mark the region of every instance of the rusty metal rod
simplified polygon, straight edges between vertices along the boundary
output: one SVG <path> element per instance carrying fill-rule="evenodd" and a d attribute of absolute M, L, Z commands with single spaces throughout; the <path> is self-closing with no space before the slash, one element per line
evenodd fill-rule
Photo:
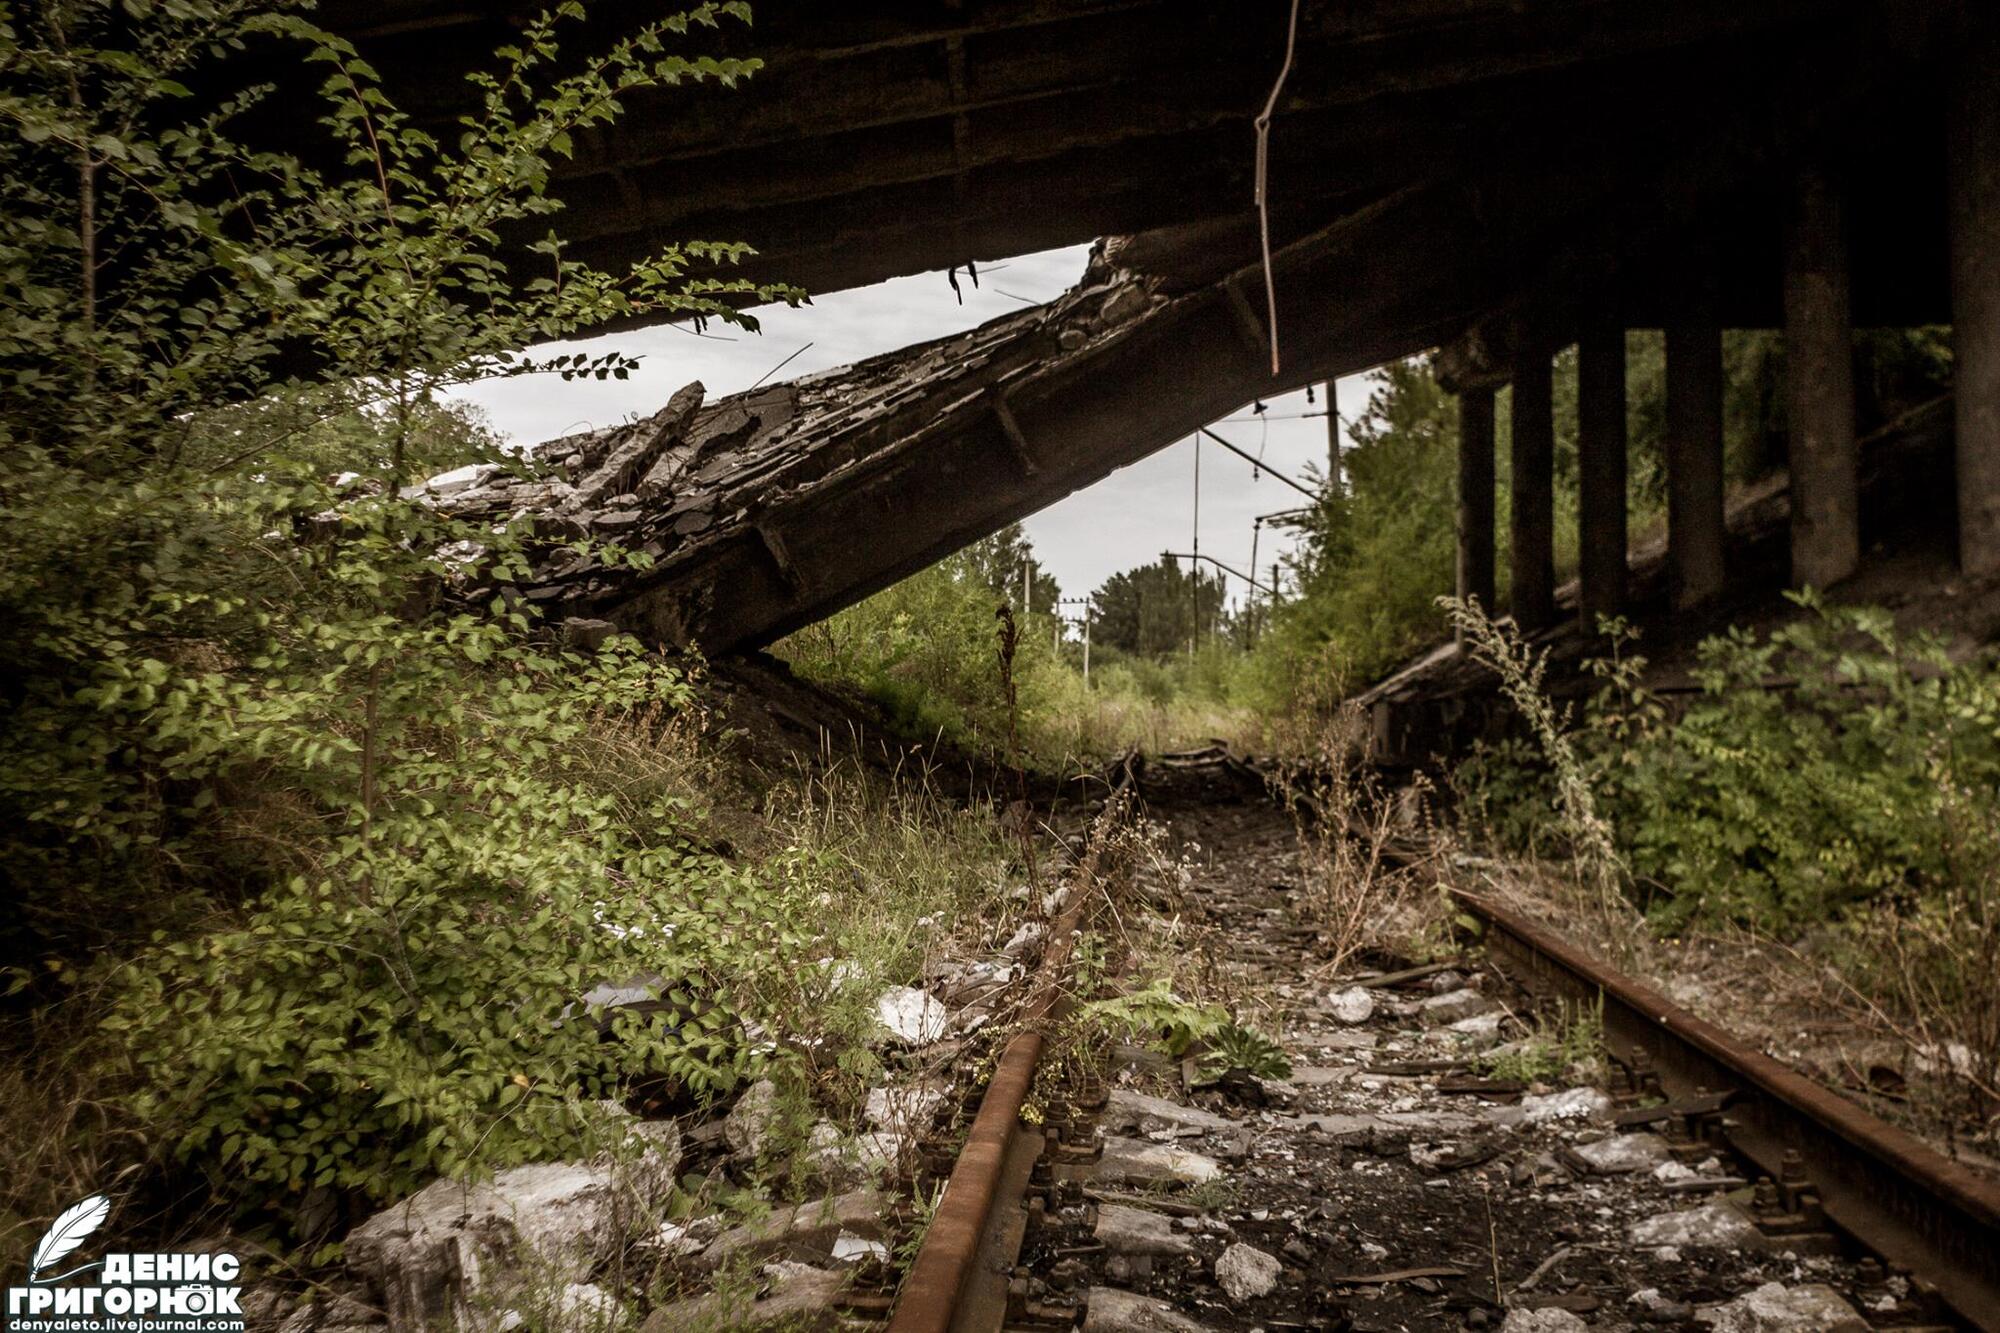
<path fill-rule="evenodd" d="M 1647 1051 L 1669 1092 L 1682 1097 L 1699 1086 L 1736 1093 L 1724 1125 L 1732 1147 L 1775 1178 L 1786 1149 L 1798 1150 L 1830 1221 L 1865 1245 L 1933 1286 L 1951 1309 L 1974 1328 L 2000 1333 L 2000 1186 L 1980 1178 L 1922 1143 L 1668 1000 L 1655 990 L 1596 961 L 1565 939 L 1485 897 L 1454 889 L 1455 901 L 1489 925 L 1488 944 L 1514 968 L 1587 1000 L 1602 998 L 1606 1038 Z"/>
<path fill-rule="evenodd" d="M 1043 1026 L 1061 995 L 1072 941 L 1091 893 L 1104 832 L 1122 809 L 1133 772 L 1129 755 L 1120 764 L 1121 776 L 1098 819 L 1090 844 L 1071 879 L 1072 897 L 1049 931 L 1035 991 L 1021 1014 L 1022 1031 L 1010 1040 L 1001 1055 L 889 1321 L 887 1333 L 948 1333 L 997 1198 L 998 1184 L 1010 1139 L 1033 1080 L 1044 1044 Z"/>

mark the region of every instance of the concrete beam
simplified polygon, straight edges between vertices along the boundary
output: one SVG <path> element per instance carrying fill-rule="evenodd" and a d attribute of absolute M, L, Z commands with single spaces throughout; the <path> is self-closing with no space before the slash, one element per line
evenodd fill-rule
<path fill-rule="evenodd" d="M 1666 328 L 1666 437 L 1668 508 L 1669 586 L 1673 605 L 1678 609 L 1694 607 L 1715 598 L 1725 586 L 1723 387 L 1720 329 L 1703 311 L 1693 311 Z"/>
<path fill-rule="evenodd" d="M 1791 529 L 1792 580 L 1795 586 L 1828 587 L 1854 574 L 1859 562 L 1859 511 L 1852 347 L 1851 285 L 1843 200 L 1837 182 L 1816 165 L 1798 174 L 1787 233 L 1784 285 L 1787 409 L 1792 506 Z"/>
<path fill-rule="evenodd" d="M 1628 531 L 1628 447 L 1625 333 L 1619 326 L 1603 325 L 1587 330 L 1578 343 L 1579 513 L 1579 613 L 1586 630 L 1595 630 L 1598 618 L 1619 615 L 1624 608 Z"/>
<path fill-rule="evenodd" d="M 1960 567 L 1969 576 L 2000 574 L 2000 84 L 1993 75 L 2000 61 L 2000 15 L 1980 0 L 1964 0 L 1949 81 L 1947 170 L 1954 350 L 1957 506 Z"/>
<path fill-rule="evenodd" d="M 1511 564 L 1510 607 L 1518 628 L 1529 633 L 1547 627 L 1555 619 L 1553 548 L 1554 515 L 1552 370 L 1548 355 L 1525 355 L 1515 366 L 1510 440 L 1511 464 L 1510 541 Z"/>
<path fill-rule="evenodd" d="M 1457 557 L 1456 594 L 1461 600 L 1476 603 L 1490 615 L 1495 609 L 1495 398 L 1491 388 L 1478 387 L 1461 392 L 1457 498 Z"/>

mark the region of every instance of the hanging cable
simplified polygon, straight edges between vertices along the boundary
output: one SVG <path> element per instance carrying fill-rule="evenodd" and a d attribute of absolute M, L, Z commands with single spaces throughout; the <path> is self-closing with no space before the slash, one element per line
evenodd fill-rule
<path fill-rule="evenodd" d="M 1299 8 L 1298 0 L 1291 1 L 1284 59 L 1262 113 L 1256 118 L 1255 203 L 1259 217 L 1261 253 L 1267 300 L 1272 375 L 1277 376 L 1280 370 L 1279 344 L 1268 205 L 1268 153 L 1270 125 L 1280 96 L 1293 65 Z"/>

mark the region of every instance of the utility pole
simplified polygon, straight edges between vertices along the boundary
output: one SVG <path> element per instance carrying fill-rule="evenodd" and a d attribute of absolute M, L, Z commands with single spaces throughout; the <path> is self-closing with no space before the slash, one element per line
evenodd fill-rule
<path fill-rule="evenodd" d="M 1330 492 L 1337 493 L 1341 483 L 1341 441 L 1340 416 L 1337 394 L 1337 381 L 1330 379 L 1324 383 L 1328 429 L 1328 487 Z"/>
<path fill-rule="evenodd" d="M 1245 633 L 1245 646 L 1246 650 L 1254 643 L 1256 628 L 1256 589 L 1253 581 L 1250 591 L 1246 595 L 1247 607 Z M 1257 554 L 1263 519 L 1260 515 L 1253 521 L 1253 541 L 1250 562 L 1250 571 L 1254 577 L 1257 567 Z"/>

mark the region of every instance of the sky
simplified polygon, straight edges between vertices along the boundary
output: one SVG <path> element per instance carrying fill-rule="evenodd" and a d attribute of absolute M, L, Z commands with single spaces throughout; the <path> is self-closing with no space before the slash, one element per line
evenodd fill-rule
<path fill-rule="evenodd" d="M 760 333 L 712 325 L 705 335 L 673 324 L 537 349 L 543 353 L 617 350 L 639 358 L 640 367 L 626 381 L 562 381 L 551 376 L 494 380 L 462 388 L 455 396 L 482 406 L 501 435 L 523 444 L 654 413 L 676 389 L 698 378 L 711 401 L 757 383 L 825 369 L 970 328 L 997 316 L 1059 296 L 1082 274 L 1088 248 L 1080 245 L 982 266 L 977 290 L 960 274 L 962 305 L 942 273 L 923 274 L 827 295 L 797 310 L 779 306 L 759 309 Z M 1154 561 L 1163 550 L 1188 551 L 1194 535 L 1196 443 L 1186 438 L 1031 516 L 1024 524 L 1038 557 L 1070 597 L 1086 594 L 1114 573 Z M 1305 496 L 1209 442 L 1199 447 L 1201 551 L 1248 573 L 1255 516 L 1303 505 Z M 1270 399 L 1262 416 L 1247 408 L 1214 425 L 1216 433 L 1261 458 L 1276 471 L 1307 482 L 1307 465 L 1325 467 L 1327 433 L 1323 401 L 1308 404 L 1302 392 Z M 1355 375 L 1338 386 L 1343 417 L 1359 414 L 1369 390 L 1368 377 Z M 1282 533 L 1267 529 L 1256 549 L 1261 578 L 1290 544 Z"/>

